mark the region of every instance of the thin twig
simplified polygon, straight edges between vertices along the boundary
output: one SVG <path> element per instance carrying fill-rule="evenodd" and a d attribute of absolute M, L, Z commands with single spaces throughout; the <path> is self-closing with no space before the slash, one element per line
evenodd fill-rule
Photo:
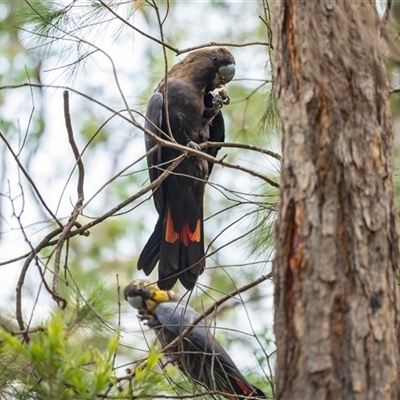
<path fill-rule="evenodd" d="M 173 148 L 187 154 L 194 155 L 201 157 L 210 162 L 216 163 L 231 168 L 241 170 L 266 181 L 268 183 L 275 187 L 279 188 L 279 183 L 278 183 L 266 176 L 249 169 L 237 165 L 231 164 L 215 158 L 208 154 L 186 146 L 171 142 L 170 140 L 164 140 L 158 136 L 144 128 L 134 120 L 132 120 L 122 115 L 119 116 L 143 131 L 162 146 Z M 151 189 L 158 186 L 154 185 L 159 180 L 156 180 L 147 188 L 139 192 L 105 214 L 98 220 L 92 222 L 77 230 L 74 234 L 78 234 L 102 221 L 109 216 L 123 208 L 137 198 Z M 64 86 L 60 86 L 37 84 L 29 84 L 25 83 L 18 85 L 9 85 L 0 87 L 0 90 L 5 89 L 10 89 L 24 87 L 36 87 L 40 88 L 45 87 L 68 89 L 91 101 L 92 101 L 113 113 L 116 111 L 99 101 L 83 93 L 71 88 Z M 160 182 L 166 178 L 164 177 Z"/>
<path fill-rule="evenodd" d="M 131 119 L 131 122 L 139 125 L 135 120 L 133 115 L 128 105 L 128 103 L 122 89 L 118 79 L 117 72 L 114 61 L 108 53 L 99 47 L 90 42 L 87 41 L 79 37 L 74 35 L 70 32 L 64 31 L 60 27 L 55 25 L 50 21 L 43 16 L 40 12 L 31 5 L 28 0 L 24 0 L 34 12 L 44 21 L 54 28 L 65 34 L 65 35 L 73 38 L 77 40 L 80 44 L 83 43 L 94 48 L 106 57 L 109 61 L 112 67 L 113 74 L 116 85 L 123 102 L 125 105 L 128 113 Z M 100 0 L 98 0 L 107 8 L 109 8 Z"/>
<path fill-rule="evenodd" d="M 77 282 L 76 282 L 70 269 L 68 269 L 69 276 L 72 283 L 74 284 L 76 292 L 83 301 L 85 304 L 91 311 L 103 324 L 105 326 L 109 329 L 115 332 L 115 330 L 101 315 L 83 295 Z"/>
<path fill-rule="evenodd" d="M 153 147 L 143 155 L 125 167 L 108 180 L 94 193 L 90 199 L 85 202 L 85 204 L 84 208 L 86 208 L 91 201 L 104 189 L 111 183 L 119 177 L 126 171 L 134 165 L 141 161 L 143 159 L 149 156 L 160 149 L 162 147 L 158 145 L 157 145 Z M 1 267 L 1 262 L 0 265 Z"/>
<path fill-rule="evenodd" d="M 22 289 L 27 271 L 31 262 L 39 253 L 42 249 L 48 246 L 51 239 L 62 232 L 62 228 L 57 228 L 44 237 L 42 241 L 34 248 L 26 259 L 22 268 L 18 281 L 16 288 L 16 317 L 20 330 L 23 331 L 25 330 L 22 314 Z"/>
<path fill-rule="evenodd" d="M 384 14 L 381 21 L 382 25 L 385 26 L 389 18 L 391 9 L 392 7 L 393 0 L 386 0 L 386 5 Z"/>
<path fill-rule="evenodd" d="M 120 113 L 127 110 L 123 110 L 114 112 L 114 114 L 108 118 L 98 127 L 96 131 L 87 142 L 80 153 L 80 157 L 82 158 L 85 152 L 89 147 L 92 142 L 106 125 L 116 116 L 121 114 Z M 57 210 L 59 209 L 63 195 L 74 173 L 77 164 L 75 164 L 70 173 L 66 181 L 63 189 L 57 206 Z M 85 202 L 84 207 L 85 209 L 93 199 L 103 189 L 110 183 L 120 175 L 117 175 L 111 179 L 107 182 L 94 194 L 92 196 L 89 200 Z M 132 166 L 135 162 L 122 169 L 124 171 Z M 138 162 L 147 155 L 142 156 L 144 157 L 139 158 Z"/>
<path fill-rule="evenodd" d="M 239 44 L 240 43 L 224 42 L 211 42 L 202 44 L 184 49 L 179 50 L 178 48 L 174 47 L 167 43 L 162 39 L 161 40 L 154 37 L 139 29 L 117 13 L 108 5 L 102 0 L 98 1 L 111 13 L 118 19 L 123 23 L 140 34 L 170 50 L 174 52 L 178 55 L 186 53 L 195 50 L 207 47 L 216 46 L 223 47 L 221 46 L 230 47 L 243 47 L 259 45 L 266 46 L 270 46 L 270 44 L 266 42 L 258 42 L 258 41 Z"/>
<path fill-rule="evenodd" d="M 64 114 L 67 132 L 68 134 L 68 139 L 74 155 L 78 169 L 78 179 L 77 188 L 78 202 L 83 203 L 84 199 L 84 176 L 85 174 L 84 167 L 79 150 L 78 149 L 74 137 L 71 121 L 69 102 L 69 93 L 66 89 L 63 93 L 64 103 Z"/>
<path fill-rule="evenodd" d="M 241 143 L 219 142 L 204 142 L 199 145 L 200 148 L 203 149 L 211 147 L 231 148 L 235 148 L 255 151 L 269 156 L 274 158 L 280 161 L 282 160 L 282 156 L 278 153 L 259 147 L 252 145 L 245 144 Z"/>
<path fill-rule="evenodd" d="M 0 133 L 0 137 L 3 141 L 14 158 L 19 168 L 22 172 L 32 187 L 35 193 L 43 206 L 58 225 L 61 227 L 63 226 L 62 224 L 47 205 L 40 193 L 34 182 L 28 173 L 19 160 L 18 156 L 13 150 L 10 144 L 5 137 L 1 131 Z M 27 85 L 25 86 L 29 86 L 31 85 Z"/>
<path fill-rule="evenodd" d="M 155 42 L 160 44 L 164 47 L 166 47 L 173 51 L 177 54 L 179 54 L 179 50 L 176 48 L 150 35 L 139 29 L 133 25 L 128 21 L 117 13 L 109 6 L 102 0 L 98 1 L 111 13 L 118 19 L 132 29 L 136 31 L 140 34 Z"/>
<path fill-rule="evenodd" d="M 114 114 L 119 114 L 121 118 L 128 122 L 133 124 L 136 127 L 142 130 L 145 129 L 134 119 L 130 119 L 116 111 L 112 108 L 96 99 L 90 96 L 71 87 L 63 85 L 56 85 L 37 83 L 21 83 L 23 84 L 12 85 L 8 85 L 0 86 L 0 90 L 12 89 L 16 89 L 25 87 L 30 88 L 28 87 L 33 87 L 41 89 L 43 88 L 60 89 L 67 90 L 71 92 L 75 93 L 88 100 L 102 107 L 110 112 Z M 131 110 L 127 108 L 125 111 L 131 115 Z M 139 115 L 143 116 L 142 114 L 138 113 Z"/>
<path fill-rule="evenodd" d="M 19 147 L 19 151 L 18 152 L 17 157 L 19 157 L 25 145 L 28 136 L 32 121 L 35 110 L 35 105 L 33 91 L 31 87 L 30 91 L 32 107 L 29 117 L 27 125 L 24 136 L 22 142 Z M 29 83 L 30 82 L 31 82 L 30 76 L 26 66 L 25 67 L 25 71 L 27 75 Z"/>
<path fill-rule="evenodd" d="M 166 179 L 173 171 L 187 156 L 186 154 L 181 154 L 164 170 L 162 174 L 149 185 L 127 199 L 95 220 L 85 225 L 73 232 L 71 232 L 71 237 L 81 233 L 100 223 L 109 217 L 113 215 L 131 203 L 138 198 L 142 196 L 146 193 L 158 187 L 164 179 Z"/>
<path fill-rule="evenodd" d="M 186 156 L 182 154 L 174 160 L 168 168 L 155 180 L 149 185 L 124 201 L 95 220 L 83 226 L 76 223 L 77 229 L 73 231 L 69 231 L 68 237 L 70 238 L 79 235 L 87 235 L 88 230 L 110 217 L 146 193 L 158 187 L 161 182 L 168 177 L 175 168 L 183 161 Z M 34 257 L 43 249 L 47 247 L 56 245 L 60 241 L 58 240 L 51 241 L 52 238 L 62 232 L 62 228 L 58 228 L 51 232 L 29 253 L 25 254 L 23 258 L 27 257 L 23 266 L 17 286 L 16 291 L 17 289 L 17 320 L 22 322 L 20 324 L 20 330 L 24 330 L 24 326 L 22 318 L 21 303 L 21 291 L 27 270 Z M 11 261 L 15 262 L 23 257 L 19 257 Z M 8 263 L 1 263 L 4 265 Z"/>
<path fill-rule="evenodd" d="M 240 170 L 244 172 L 248 173 L 265 181 L 274 187 L 279 188 L 279 183 L 268 177 L 262 174 L 260 174 L 250 169 L 226 162 L 219 160 L 208 154 L 184 145 L 181 145 L 170 140 L 165 140 L 147 130 L 137 122 L 121 115 L 121 117 L 143 131 L 153 139 L 163 146 L 168 147 L 203 158 L 208 161 L 214 163 L 234 169 Z M 47 87 L 64 89 L 68 89 L 76 93 L 89 100 L 94 102 L 115 114 L 115 110 L 83 93 L 71 88 L 64 86 L 60 86 L 36 84 L 29 84 L 25 83 L 18 85 L 9 85 L 0 87 L 0 90 L 5 89 L 9 89 L 23 87 Z M 143 116 L 142 114 L 138 113 L 138 114 Z"/>
<path fill-rule="evenodd" d="M 269 375 L 267 375 L 267 379 L 270 385 L 272 393 L 272 398 L 275 398 L 274 385 L 274 370 L 271 366 L 270 359 L 270 357 L 272 357 L 276 351 L 271 352 L 266 358 L 267 363 L 269 371 Z"/>
<path fill-rule="evenodd" d="M 177 55 L 178 55 L 199 49 L 213 46 L 224 47 L 243 47 L 259 45 L 266 46 L 270 46 L 270 44 L 266 42 L 262 42 L 254 41 L 256 42 L 241 43 L 243 44 L 238 43 L 226 42 L 212 42 L 206 43 L 196 46 L 191 47 L 181 50 L 177 50 Z"/>
<path fill-rule="evenodd" d="M 75 226 L 78 216 L 82 210 L 84 198 L 84 166 L 74 138 L 70 114 L 69 99 L 69 93 L 66 89 L 63 93 L 64 103 L 64 115 L 68 138 L 73 153 L 78 167 L 77 199 L 76 203 L 70 217 L 68 222 L 65 226 L 59 238 L 56 248 L 54 265 L 53 284 L 53 298 L 58 304 L 61 309 L 65 308 L 67 303 L 65 299 L 60 296 L 58 288 L 59 280 L 60 262 L 62 250 L 65 240 L 69 238 L 69 233 L 73 226 Z"/>
<path fill-rule="evenodd" d="M 166 51 L 166 46 L 163 44 L 164 70 L 164 76 L 163 105 L 163 109 L 165 113 L 165 120 L 167 127 L 167 134 L 171 141 L 176 142 L 175 138 L 172 132 L 169 115 L 169 111 L 168 80 L 168 59 Z M 162 26 L 161 19 L 159 12 L 159 8 L 157 6 L 154 0 L 152 2 L 152 6 L 155 10 L 159 26 L 161 39 L 164 44 L 164 34 Z"/>
<path fill-rule="evenodd" d="M 3 327 L 8 333 L 9 333 L 14 336 L 22 335 L 25 336 L 32 333 L 40 332 L 45 330 L 44 328 L 39 326 L 37 327 L 32 327 L 28 329 L 21 331 L 11 331 Z"/>
<path fill-rule="evenodd" d="M 222 159 L 218 159 L 200 150 L 195 149 L 188 146 L 181 145 L 177 143 L 172 142 L 169 140 L 165 140 L 161 138 L 155 134 L 147 130 L 144 130 L 147 135 L 163 146 L 168 147 L 193 155 L 197 156 L 206 160 L 206 161 L 242 171 L 259 178 L 265 181 L 274 187 L 279 188 L 279 183 L 268 177 L 255 171 L 239 165 L 226 162 Z"/>

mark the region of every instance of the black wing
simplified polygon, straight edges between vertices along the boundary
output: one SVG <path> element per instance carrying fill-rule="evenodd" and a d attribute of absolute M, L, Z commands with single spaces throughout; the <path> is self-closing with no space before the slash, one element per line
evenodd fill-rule
<path fill-rule="evenodd" d="M 193 321 L 200 316 L 190 307 L 185 302 L 177 303 L 167 302 L 165 303 L 161 303 L 156 307 L 155 312 L 157 319 L 165 329 L 172 333 L 174 338 L 178 336 L 179 334 L 192 325 Z M 207 354 L 215 354 L 222 357 L 227 364 L 235 365 L 230 357 L 222 347 L 216 340 L 205 324 L 203 319 L 187 334 L 187 338 L 198 350 Z"/>
<path fill-rule="evenodd" d="M 150 274 L 154 268 L 159 258 L 160 245 L 162 240 L 163 226 L 164 200 L 163 186 L 159 185 L 153 192 L 153 198 L 159 217 L 153 232 L 141 253 L 138 261 L 137 268 L 144 271 L 146 275 Z M 157 92 L 152 95 L 148 103 L 146 114 L 145 129 L 160 137 L 162 124 L 163 100 L 162 94 Z M 155 180 L 161 175 L 162 171 L 158 167 L 162 162 L 161 147 L 158 150 L 147 156 L 148 169 L 151 182 Z M 145 134 L 145 146 L 147 152 L 157 145 L 157 141 L 149 135 Z"/>
<path fill-rule="evenodd" d="M 210 390 L 215 389 L 222 391 L 229 394 L 235 394 L 248 396 L 252 398 L 265 398 L 263 392 L 250 384 L 238 369 L 231 358 L 217 341 L 205 324 L 204 321 L 200 321 L 187 335 L 183 341 L 183 354 L 182 351 L 182 345 L 177 345 L 173 351 L 175 360 L 183 372 L 190 375 L 194 380 L 203 384 Z M 187 328 L 192 325 L 193 321 L 198 317 L 197 313 L 185 303 L 161 303 L 156 308 L 155 313 L 159 322 L 163 325 L 160 334 L 160 338 L 167 344 L 177 337 Z M 234 398 L 232 395 L 228 398 Z"/>
<path fill-rule="evenodd" d="M 212 120 L 209 129 L 209 141 L 214 142 L 224 142 L 225 138 L 225 130 L 224 119 L 221 111 L 219 111 Z M 212 108 L 213 106 L 212 99 L 213 101 L 213 97 L 209 92 L 204 98 L 204 104 L 206 108 Z M 211 147 L 207 148 L 206 152 L 214 157 L 216 157 L 220 147 Z M 210 176 L 214 163 L 208 162 L 208 168 L 209 176 Z"/>
<path fill-rule="evenodd" d="M 163 97 L 161 93 L 155 92 L 150 99 L 146 111 L 145 129 L 156 135 L 161 138 L 161 136 L 163 105 Z M 147 156 L 147 161 L 149 170 L 149 174 L 151 182 L 157 179 L 161 175 L 162 171 L 157 167 L 162 163 L 161 154 L 161 147 L 157 151 Z M 164 198 L 161 185 L 153 193 L 155 205 L 159 215 L 162 215 L 164 211 Z M 145 133 L 145 144 L 147 152 L 157 145 L 157 141 Z"/>

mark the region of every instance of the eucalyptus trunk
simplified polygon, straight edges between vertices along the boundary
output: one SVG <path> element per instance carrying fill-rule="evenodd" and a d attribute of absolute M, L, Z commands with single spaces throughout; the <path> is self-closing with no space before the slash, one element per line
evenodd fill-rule
<path fill-rule="evenodd" d="M 397 213 L 394 194 L 392 153 L 393 139 L 388 83 L 382 58 L 381 29 L 375 1 L 303 1 L 283 0 L 275 3 L 274 42 L 276 61 L 276 84 L 283 121 L 283 155 L 279 210 L 275 233 L 276 256 L 273 269 L 275 284 L 275 332 L 277 344 L 276 400 L 300 400 L 377 400 L 398 398 L 398 292 L 397 283 L 399 250 L 398 246 Z"/>

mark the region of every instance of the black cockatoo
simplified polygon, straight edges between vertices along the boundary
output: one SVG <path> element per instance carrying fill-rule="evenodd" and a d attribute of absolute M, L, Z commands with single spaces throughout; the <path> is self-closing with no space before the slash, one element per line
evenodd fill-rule
<path fill-rule="evenodd" d="M 171 68 L 167 75 L 167 79 L 161 82 L 150 99 L 147 107 L 145 129 L 164 139 L 170 139 L 169 131 L 177 143 L 199 149 L 199 144 L 206 141 L 224 142 L 224 122 L 220 107 L 230 101 L 224 90 L 214 96 L 210 92 L 217 88 L 221 88 L 233 78 L 235 72 L 234 57 L 226 48 L 208 48 L 189 53 L 185 58 Z M 205 269 L 203 222 L 203 200 L 205 186 L 214 164 L 195 156 L 187 156 L 153 193 L 155 206 L 159 215 L 154 231 L 143 249 L 138 261 L 138 269 L 149 275 L 159 259 L 159 288 L 166 290 L 171 289 L 178 279 L 189 290 L 193 288 L 198 277 Z M 147 157 L 151 182 L 157 179 L 173 160 L 180 155 L 180 151 L 164 147 Z M 149 152 L 158 142 L 146 134 L 146 148 Z M 206 153 L 216 156 L 219 148 L 207 148 Z M 164 110 L 167 102 L 168 113 Z M 167 121 L 167 113 L 169 118 L 169 125 Z"/>
<path fill-rule="evenodd" d="M 201 321 L 184 337 L 180 339 L 176 345 L 167 350 L 167 354 L 169 361 L 177 364 L 182 372 L 193 381 L 200 384 L 210 391 L 222 392 L 225 397 L 231 400 L 237 400 L 246 398 L 253 399 L 266 399 L 263 392 L 249 383 L 240 372 L 232 360 L 216 339 L 208 327 Z M 131 306 L 137 309 L 142 320 L 147 320 L 147 325 L 156 331 L 159 341 L 165 346 L 172 342 L 176 338 L 197 319 L 199 315 L 173 292 L 160 290 L 157 285 L 145 280 L 134 280 L 124 290 L 124 296 Z"/>

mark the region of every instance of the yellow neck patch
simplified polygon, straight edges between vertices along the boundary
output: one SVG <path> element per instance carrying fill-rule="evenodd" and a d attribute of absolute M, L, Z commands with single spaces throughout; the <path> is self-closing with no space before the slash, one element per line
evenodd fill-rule
<path fill-rule="evenodd" d="M 171 300 L 170 294 L 166 291 L 161 290 L 157 290 L 155 294 L 154 295 L 154 299 L 157 303 L 168 302 Z"/>
<path fill-rule="evenodd" d="M 148 311 L 153 312 L 157 305 L 164 302 L 170 302 L 172 297 L 175 295 L 171 292 L 165 291 L 158 289 L 155 289 L 151 292 L 150 299 L 145 300 L 146 304 L 146 307 Z"/>

